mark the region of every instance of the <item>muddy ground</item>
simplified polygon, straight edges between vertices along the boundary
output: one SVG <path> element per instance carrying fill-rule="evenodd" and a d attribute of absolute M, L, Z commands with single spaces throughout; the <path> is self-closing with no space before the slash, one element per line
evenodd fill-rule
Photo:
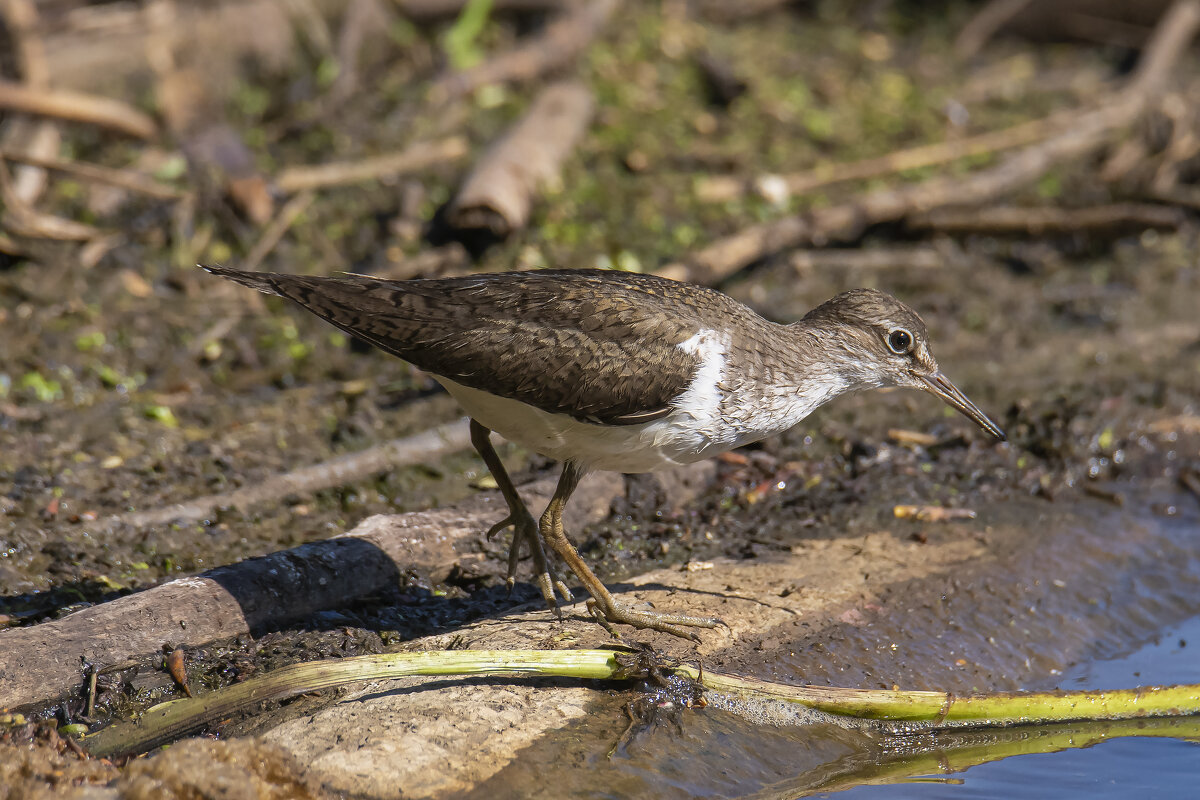
<path fill-rule="evenodd" d="M 942 368 L 1010 434 L 998 445 L 928 397 L 894 391 L 847 398 L 817 412 L 790 433 L 721 461 L 701 495 L 681 507 L 651 482 L 633 480 L 608 517 L 572 535 L 601 578 L 631 592 L 644 583 L 667 585 L 656 606 L 729 616 L 730 630 L 704 634 L 699 650 L 658 636 L 634 636 L 729 671 L 822 683 L 954 690 L 1044 688 L 1070 663 L 1120 652 L 1199 610 L 1195 563 L 1200 547 L 1200 280 L 1193 218 L 1177 230 L 1051 237 L 917 234 L 899 226 L 868 230 L 853 247 L 893 253 L 874 268 L 796 267 L 785 253 L 729 280 L 721 287 L 775 320 L 793 320 L 839 290 L 870 285 L 896 294 L 923 314 Z M 178 577 L 345 532 L 367 517 L 453 503 L 473 494 L 486 469 L 470 452 L 252 509 L 229 509 L 202 523 L 100 530 L 96 520 L 256 483 L 266 477 L 457 418 L 459 411 L 428 376 L 362 346 L 285 304 L 262 299 L 175 262 L 162 208 L 137 200 L 122 211 L 126 240 L 88 271 L 51 248 L 41 259 L 0 259 L 0 627 L 29 626 Z M 1079 83 L 1039 81 L 1046 74 L 1109 78 L 1128 65 L 1128 53 L 1114 48 L 999 42 L 963 71 L 949 46 L 971 7 L 949 3 L 940 15 L 893 12 L 868 22 L 833 3 L 710 29 L 708 43 L 736 65 L 752 90 L 725 110 L 711 104 L 691 60 L 676 50 L 663 10 L 636 6 L 583 57 L 580 73 L 600 107 L 557 192 L 538 204 L 529 229 L 483 253 L 470 269 L 595 265 L 650 270 L 717 236 L 788 211 L 756 196 L 714 202 L 697 197 L 696 182 L 715 171 L 744 177 L 872 155 L 944 136 L 950 104 L 973 96 L 970 126 L 984 131 L 1079 102 Z M 575 606 L 564 627 L 550 621 L 527 582 L 503 592 L 505 542 L 480 540 L 470 571 L 441 584 L 407 572 L 395 588 L 293 625 L 188 651 L 192 685 L 206 690 L 295 661 L 418 646 L 596 645 L 604 639 Z M 396 23 L 391 48 L 370 67 L 379 89 L 351 99 L 335 119 L 306 120 L 303 135 L 275 136 L 321 92 L 314 61 L 301 50 L 290 76 L 242 76 L 227 111 L 267 166 L 356 156 L 439 125 L 402 114 L 442 31 Z M 262 263 L 265 268 L 316 274 L 348 269 L 385 275 L 428 246 L 418 232 L 463 175 L 456 163 L 399 183 L 324 191 Z M 379 720 L 475 702 L 526 733 L 504 742 L 476 773 L 453 770 L 476 751 L 449 749 L 424 767 L 449 782 L 409 786 L 411 796 L 529 786 L 522 770 L 569 757 L 565 740 L 544 739 L 532 761 L 511 760 L 545 730 L 581 723 L 587 712 L 624 719 L 599 688 L 566 687 L 551 700 L 522 684 L 487 696 L 371 691 L 372 701 L 352 711 Z M 239 767 L 218 742 L 189 744 L 188 756 L 257 774 L 284 797 L 335 791 L 384 796 L 400 777 L 380 770 L 365 779 L 295 731 L 345 723 L 336 714 L 363 695 L 329 693 L 256 720 L 230 721 L 223 734 L 263 733 L 269 758 Z M 6 731 L 8 742 L 42 742 L 15 775 L 30 788 L 68 779 L 128 794 L 155 769 L 153 760 L 119 768 L 76 759 L 45 723 Z M 93 726 L 179 692 L 155 663 L 161 656 L 100 685 Z M 1064 164 L 1016 202 L 1084 205 L 1113 199 L 1093 164 Z M 515 87 L 464 105 L 461 125 L 477 153 L 526 105 L 533 87 Z M 237 263 L 252 238 L 243 223 L 213 214 L 199 259 Z M 977 517 L 944 524 L 895 519 L 898 503 L 973 509 Z M 60 179 L 52 195 L 59 214 L 89 216 L 89 187 Z M 116 164 L 127 146 L 82 130 L 72 141 L 79 154 Z M 79 721 L 83 691 L 29 711 L 30 719 Z M 521 480 L 546 473 L 545 460 L 506 445 L 500 451 Z M 936 266 L 908 264 L 901 248 L 930 243 L 941 256 Z M 502 19 L 484 37 L 489 48 L 510 41 L 518 23 Z M 161 785 L 182 792 L 187 779 L 162 766 Z M 931 433 L 934 444 L 908 444 L 894 429 Z M 830 202 L 825 195 L 788 200 L 791 209 Z M 495 621 L 511 614 L 518 633 L 497 634 Z M 686 572 L 687 562 L 714 562 L 712 571 Z M 732 610 L 730 593 L 753 599 Z M 527 709 L 557 706 L 553 719 Z M 1056 603 L 1055 580 L 1071 584 Z M 463 748 L 487 738 L 463 733 Z"/>

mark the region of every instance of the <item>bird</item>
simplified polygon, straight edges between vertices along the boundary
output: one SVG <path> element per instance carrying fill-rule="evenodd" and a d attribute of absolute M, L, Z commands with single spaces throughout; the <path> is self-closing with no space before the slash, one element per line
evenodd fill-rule
<path fill-rule="evenodd" d="M 513 585 L 523 543 L 531 554 L 536 584 L 547 606 L 562 616 L 557 596 L 570 603 L 575 599 L 546 556 L 547 547 L 573 572 L 589 595 L 586 610 L 614 636 L 616 623 L 699 640 L 695 629 L 717 626 L 718 619 L 637 609 L 617 600 L 588 566 L 565 534 L 562 512 L 583 476 L 594 470 L 640 473 L 698 461 L 787 431 L 820 406 L 844 394 L 887 386 L 911 388 L 935 395 L 1001 441 L 1005 433 L 944 375 L 931 351 L 926 325 L 915 311 L 891 295 L 874 289 L 855 289 L 838 294 L 790 324 L 772 322 L 719 290 L 657 276 L 613 270 L 548 269 L 396 281 L 365 275 L 308 276 L 199 265 L 208 272 L 271 295 L 280 295 L 346 332 L 431 374 L 468 414 L 472 443 L 494 478 L 510 512 L 487 533 L 513 528 L 506 580 Z M 490 440 L 492 433 L 563 464 L 556 489 L 537 522 L 522 500 Z"/>

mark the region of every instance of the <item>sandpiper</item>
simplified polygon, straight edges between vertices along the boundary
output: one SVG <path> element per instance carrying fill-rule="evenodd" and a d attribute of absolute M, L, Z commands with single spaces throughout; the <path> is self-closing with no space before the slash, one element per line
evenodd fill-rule
<path fill-rule="evenodd" d="M 592 470 L 642 473 L 669 465 L 691 463 L 788 430 L 821 405 L 844 393 L 886 386 L 910 387 L 935 394 L 998 439 L 1005 434 L 941 372 L 929 348 L 926 326 L 915 312 L 889 294 L 865 288 L 838 294 L 793 324 L 774 324 L 717 290 L 647 275 L 598 270 L 546 270 L 392 282 L 367 276 L 310 277 L 205 266 L 205 270 L 263 292 L 285 297 L 341 329 L 431 373 L 468 412 L 473 442 L 508 504 L 509 514 L 488 533 L 514 527 L 507 579 L 512 584 L 522 541 L 531 551 L 537 584 L 548 606 L 557 610 L 556 591 L 568 602 L 573 598 L 546 558 L 542 540 L 568 565 L 591 596 L 586 607 L 608 629 L 618 622 L 695 639 L 692 627 L 713 627 L 719 620 L 636 610 L 617 602 L 568 541 L 562 523 L 563 509 L 582 476 Z M 564 464 L 557 487 L 538 525 L 521 499 L 489 439 L 492 432 Z"/>

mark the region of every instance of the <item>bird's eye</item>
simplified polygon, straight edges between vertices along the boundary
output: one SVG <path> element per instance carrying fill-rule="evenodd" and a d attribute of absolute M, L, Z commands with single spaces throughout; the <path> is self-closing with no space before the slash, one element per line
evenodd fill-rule
<path fill-rule="evenodd" d="M 890 349 L 896 354 L 903 355 L 910 353 L 913 346 L 913 337 L 909 331 L 901 328 L 897 328 L 892 330 L 888 335 L 887 342 Z"/>

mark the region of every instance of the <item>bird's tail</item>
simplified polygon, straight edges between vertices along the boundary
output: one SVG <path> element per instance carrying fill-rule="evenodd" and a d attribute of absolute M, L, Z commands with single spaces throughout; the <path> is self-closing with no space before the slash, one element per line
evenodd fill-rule
<path fill-rule="evenodd" d="M 271 273 L 245 271 L 232 268 L 213 265 L 200 264 L 199 267 L 212 274 L 223 277 L 250 288 L 256 289 L 264 293 L 279 296 L 285 296 L 275 280 L 275 276 Z"/>

